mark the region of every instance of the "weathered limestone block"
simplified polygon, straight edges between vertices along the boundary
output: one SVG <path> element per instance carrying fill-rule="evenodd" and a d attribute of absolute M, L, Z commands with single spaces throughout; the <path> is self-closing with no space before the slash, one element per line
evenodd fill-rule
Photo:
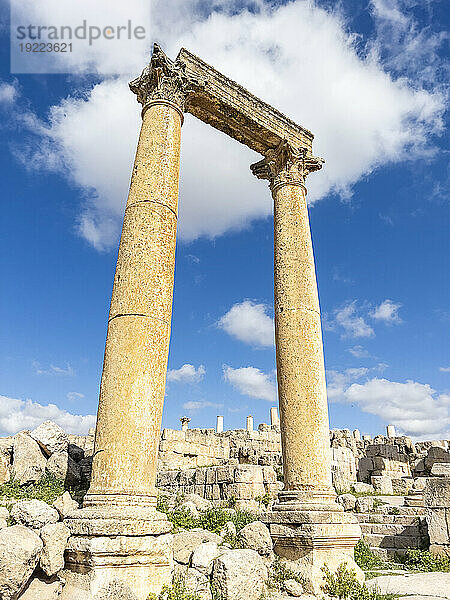
<path fill-rule="evenodd" d="M 432 446 L 428 451 L 427 457 L 425 459 L 425 465 L 426 469 L 431 469 L 435 463 L 450 463 L 450 452 L 443 448 L 439 446 Z"/>
<path fill-rule="evenodd" d="M 188 568 L 184 575 L 184 584 L 187 591 L 188 592 L 201 600 L 212 600 L 212 595 L 210 586 L 209 577 L 205 573 L 201 572 L 195 568 Z"/>
<path fill-rule="evenodd" d="M 224 548 L 218 546 L 217 542 L 204 542 L 197 547 L 193 552 L 191 559 L 191 566 L 200 572 L 208 576 L 212 573 L 213 561 L 225 551 Z"/>
<path fill-rule="evenodd" d="M 267 570 L 261 558 L 258 553 L 252 550 L 231 550 L 217 558 L 214 562 L 212 580 L 224 600 L 258 600 L 265 589 L 265 585 L 268 575 Z"/>
<path fill-rule="evenodd" d="M 17 502 L 11 509 L 11 518 L 15 523 L 38 530 L 48 524 L 59 522 L 59 515 L 56 509 L 51 507 L 44 501 L 34 499 L 32 500 L 25 500 Z"/>
<path fill-rule="evenodd" d="M 371 476 L 371 483 L 375 491 L 380 494 L 387 495 L 393 495 L 393 490 L 392 481 L 389 476 Z"/>
<path fill-rule="evenodd" d="M 433 476 L 437 476 L 450 477 L 450 462 L 446 463 L 434 463 L 431 469 L 431 475 Z"/>
<path fill-rule="evenodd" d="M 304 592 L 303 587 L 299 582 L 293 579 L 288 579 L 283 582 L 283 587 L 286 592 L 291 596 L 297 597 L 302 596 Z"/>
<path fill-rule="evenodd" d="M 52 506 L 57 510 L 61 518 L 62 519 L 66 518 L 70 513 L 79 508 L 78 502 L 74 501 L 69 493 L 70 492 L 66 491 L 54 501 Z"/>
<path fill-rule="evenodd" d="M 24 588 L 35 568 L 38 562 L 43 545 L 39 536 L 31 530 L 21 525 L 17 525 L 0 530 L 0 597 L 3 600 L 15 600 Z"/>
<path fill-rule="evenodd" d="M 239 540 L 245 548 L 254 550 L 263 557 L 271 554 L 273 547 L 273 545 L 269 530 L 265 524 L 259 521 L 255 521 L 250 523 L 241 529 L 238 535 Z"/>
<path fill-rule="evenodd" d="M 30 436 L 36 441 L 48 456 L 49 456 L 55 452 L 65 452 L 68 450 L 69 438 L 67 433 L 58 425 L 50 421 L 46 421 L 30 432 Z"/>
<path fill-rule="evenodd" d="M 70 533 L 68 529 L 62 522 L 46 525 L 40 530 L 40 535 L 43 542 L 43 549 L 40 558 L 40 566 L 47 576 L 52 576 L 56 574 L 64 568 L 64 554 Z"/>
<path fill-rule="evenodd" d="M 450 506 L 450 478 L 428 478 L 423 492 L 425 505 L 428 508 L 445 508 Z"/>
<path fill-rule="evenodd" d="M 14 438 L 12 472 L 14 479 L 18 480 L 20 484 L 24 484 L 39 481 L 45 473 L 47 461 L 42 452 L 38 443 L 25 432 L 20 432 Z"/>
<path fill-rule="evenodd" d="M 194 550 L 204 542 L 214 542 L 219 545 L 222 541 L 220 536 L 212 532 L 204 530 L 199 531 L 195 531 L 183 531 L 173 535 L 173 555 L 176 562 L 184 564 L 188 564 Z"/>
<path fill-rule="evenodd" d="M 359 493 L 373 493 L 374 489 L 372 485 L 367 483 L 359 482 L 355 482 L 352 486 L 354 492 Z"/>
<path fill-rule="evenodd" d="M 342 505 L 345 511 L 351 511 L 355 510 L 356 504 L 356 500 L 357 500 L 355 496 L 351 494 L 343 494 L 337 497 L 337 501 Z"/>
<path fill-rule="evenodd" d="M 79 590 L 83 590 L 89 600 L 92 596 L 97 600 L 115 600 L 119 598 L 126 600 L 145 600 L 150 592 L 156 593 L 165 583 L 169 582 L 173 571 L 173 543 L 172 534 L 147 534 L 152 528 L 156 531 L 159 525 L 167 531 L 166 521 L 142 521 L 130 519 L 127 523 L 121 523 L 114 519 L 106 520 L 102 527 L 105 531 L 105 535 L 72 535 L 68 541 L 65 557 L 65 568 L 60 575 L 66 582 L 61 600 L 73 600 L 80 597 L 85 600 Z M 81 532 L 84 527 L 78 527 L 73 518 L 66 521 L 73 532 L 74 528 Z M 117 533 L 120 529 L 128 534 L 108 534 L 107 530 Z M 86 531 L 92 530 L 92 523 L 85 523 Z"/>
<path fill-rule="evenodd" d="M 394 494 L 407 495 L 413 487 L 414 481 L 412 478 L 407 477 L 401 478 L 394 478 L 390 481 L 392 481 L 392 488 Z"/>
<path fill-rule="evenodd" d="M 57 600 L 60 596 L 61 592 L 63 589 L 63 583 L 61 580 L 52 578 L 48 580 L 41 577 L 34 577 L 27 586 L 25 591 L 20 596 L 20 600 Z"/>

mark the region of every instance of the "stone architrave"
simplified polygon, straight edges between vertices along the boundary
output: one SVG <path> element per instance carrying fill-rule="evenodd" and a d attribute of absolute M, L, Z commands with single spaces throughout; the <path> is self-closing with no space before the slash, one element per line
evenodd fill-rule
<path fill-rule="evenodd" d="M 171 525 L 165 515 L 156 511 L 156 468 L 166 376 L 171 322 L 177 221 L 181 134 L 184 105 L 188 84 L 182 68 L 169 60 L 159 48 L 155 47 L 150 63 L 130 86 L 142 106 L 142 124 L 125 212 L 111 302 L 97 420 L 91 484 L 82 508 L 64 521 L 72 533 L 66 553 L 66 598 L 74 597 L 80 585 L 95 598 L 116 581 L 140 600 L 144 600 L 150 592 L 159 593 L 163 585 L 171 581 L 173 565 Z"/>

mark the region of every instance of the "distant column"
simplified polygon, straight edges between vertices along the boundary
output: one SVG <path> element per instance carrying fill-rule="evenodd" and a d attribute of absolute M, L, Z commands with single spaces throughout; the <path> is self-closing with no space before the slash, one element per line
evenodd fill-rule
<path fill-rule="evenodd" d="M 181 418 L 180 419 L 181 425 L 181 429 L 182 431 L 186 431 L 188 430 L 189 422 L 192 420 L 188 417 L 184 416 Z"/>
<path fill-rule="evenodd" d="M 271 407 L 270 412 L 270 420 L 271 426 L 278 426 L 280 425 L 280 421 L 277 407 Z"/>
<path fill-rule="evenodd" d="M 216 433 L 222 433 L 223 431 L 224 421 L 224 417 L 222 416 L 217 416 L 216 427 Z"/>
<path fill-rule="evenodd" d="M 253 417 L 254 416 L 248 416 L 247 415 L 246 426 L 248 432 L 252 432 L 254 428 Z"/>
<path fill-rule="evenodd" d="M 396 433 L 395 426 L 391 424 L 389 424 L 386 429 L 387 431 L 387 437 L 390 438 L 394 438 L 396 437 Z"/>
<path fill-rule="evenodd" d="M 356 441 L 361 441 L 361 435 L 359 430 L 358 429 L 354 429 L 356 430 L 353 430 L 353 436 Z"/>

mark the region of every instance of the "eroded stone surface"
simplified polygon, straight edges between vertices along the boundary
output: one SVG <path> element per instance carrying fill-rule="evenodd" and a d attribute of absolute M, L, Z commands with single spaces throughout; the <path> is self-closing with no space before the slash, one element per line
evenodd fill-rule
<path fill-rule="evenodd" d="M 214 562 L 212 580 L 225 600 L 258 600 L 264 590 L 268 575 L 267 570 L 261 558 L 258 553 L 252 550 L 231 550 L 218 557 Z"/>
<path fill-rule="evenodd" d="M 3 600 L 15 600 L 19 594 L 24 588 L 35 568 L 38 562 L 43 545 L 39 536 L 31 530 L 21 525 L 17 525 L 0 530 L 0 597 Z"/>
<path fill-rule="evenodd" d="M 11 517 L 15 523 L 23 525 L 38 530 L 45 526 L 45 525 L 58 522 L 59 518 L 58 512 L 44 501 L 33 499 L 35 500 L 25 500 L 17 502 L 11 509 Z"/>

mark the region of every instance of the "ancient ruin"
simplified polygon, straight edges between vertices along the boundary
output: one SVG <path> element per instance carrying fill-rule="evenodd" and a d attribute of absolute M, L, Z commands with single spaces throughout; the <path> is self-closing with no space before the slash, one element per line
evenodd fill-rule
<path fill-rule="evenodd" d="M 0 441 L 0 569 L 0 597 L 9 600 L 59 597 L 63 600 L 146 600 L 180 576 L 187 593 L 197 600 L 249 600 L 323 597 L 324 567 L 334 571 L 345 564 L 361 582 L 365 575 L 354 560 L 354 548 L 362 535 L 371 557 L 398 561 L 410 551 L 430 547 L 430 556 L 450 557 L 450 456 L 448 440 L 417 443 L 396 433 L 395 425 L 388 425 L 386 436 L 361 435 L 360 430 L 329 430 L 320 310 L 306 197 L 306 176 L 322 167 L 323 160 L 312 155 L 313 135 L 183 48 L 174 62 L 155 44 L 149 66 L 129 85 L 142 107 L 142 124 L 125 212 L 110 309 L 96 429 L 85 436 L 69 435 L 51 421 Z M 227 431 L 224 416 L 218 414 L 215 429 L 190 429 L 190 417 L 180 416 L 181 429 L 161 429 L 171 323 L 177 221 L 181 130 L 186 111 L 264 156 L 250 168 L 255 177 L 268 180 L 274 203 L 274 250 L 275 332 L 279 408 L 271 407 L 269 423 L 256 426 L 252 415 L 247 416 L 242 429 Z M 58 491 L 51 500 L 21 499 L 22 490 L 47 479 Z M 274 585 L 277 567 L 285 573 Z"/>
<path fill-rule="evenodd" d="M 74 589 L 81 587 L 95 595 L 117 578 L 143 600 L 150 591 L 157 592 L 171 579 L 172 568 L 170 526 L 165 516 L 155 511 L 157 450 L 162 413 L 169 344 L 174 274 L 181 133 L 184 112 L 188 112 L 263 155 L 263 159 L 250 167 L 255 177 L 268 179 L 274 202 L 275 288 L 275 328 L 284 485 L 272 510 L 265 515 L 275 546 L 275 553 L 291 560 L 304 561 L 305 577 L 318 585 L 322 579 L 321 568 L 325 563 L 335 567 L 345 558 L 351 564 L 353 548 L 361 534 L 355 518 L 345 514 L 332 487 L 328 413 L 319 303 L 306 199 L 305 176 L 321 168 L 323 160 L 312 156 L 313 135 L 183 48 L 173 63 L 156 44 L 149 64 L 129 86 L 142 106 L 142 124 L 126 208 L 112 296 L 99 403 L 91 483 L 82 509 L 66 520 L 72 535 L 67 553 L 67 580 Z M 218 418 L 217 433 L 223 430 L 223 422 Z"/>

